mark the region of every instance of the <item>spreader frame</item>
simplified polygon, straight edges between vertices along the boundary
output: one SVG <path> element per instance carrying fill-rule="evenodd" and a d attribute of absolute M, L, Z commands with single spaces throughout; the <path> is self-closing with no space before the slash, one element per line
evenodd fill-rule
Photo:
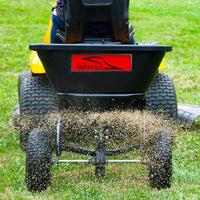
<path fill-rule="evenodd" d="M 132 145 L 124 147 L 118 149 L 106 150 L 106 142 L 107 136 L 103 136 L 103 133 L 109 134 L 107 129 L 101 131 L 103 132 L 99 134 L 99 136 L 95 136 L 96 140 L 96 146 L 95 150 L 91 150 L 79 147 L 68 145 L 64 145 L 62 142 L 62 117 L 60 113 L 58 117 L 57 130 L 57 146 L 56 151 L 57 159 L 53 158 L 51 159 L 51 163 L 53 164 L 68 163 L 87 163 L 96 166 L 96 168 L 103 168 L 104 169 L 107 164 L 110 163 L 137 163 L 146 164 L 148 163 L 147 158 L 146 160 L 142 151 L 142 159 L 138 160 L 110 160 L 106 157 L 111 156 L 113 156 L 118 155 L 123 153 L 127 153 L 131 151 L 142 150 L 145 148 L 141 146 L 144 145 L 144 141 L 139 144 Z M 83 159 L 77 160 L 59 160 L 60 155 L 61 157 L 62 151 L 64 151 L 76 153 L 84 155 L 86 155 L 89 157 L 88 160 L 81 160 Z M 98 134 L 96 130 L 94 130 L 96 134 Z M 92 156 L 94 158 L 89 158 Z M 144 130 L 145 132 L 145 127 Z"/>

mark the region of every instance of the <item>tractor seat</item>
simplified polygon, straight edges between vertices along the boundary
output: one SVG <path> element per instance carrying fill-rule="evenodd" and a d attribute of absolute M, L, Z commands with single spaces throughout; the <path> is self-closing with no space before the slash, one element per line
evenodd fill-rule
<path fill-rule="evenodd" d="M 73 44 L 74 43 L 79 43 L 83 42 L 84 38 L 104 38 L 106 37 L 113 41 L 119 41 L 123 43 L 127 43 L 131 40 L 133 33 L 133 28 L 129 24 L 128 10 L 129 8 L 129 0 L 64 0 L 65 8 L 65 33 L 58 31 L 57 36 L 65 43 Z"/>

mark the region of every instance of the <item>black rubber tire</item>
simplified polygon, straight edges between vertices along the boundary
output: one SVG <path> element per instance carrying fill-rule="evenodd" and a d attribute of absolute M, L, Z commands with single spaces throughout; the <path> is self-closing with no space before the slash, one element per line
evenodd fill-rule
<path fill-rule="evenodd" d="M 55 100 L 55 92 L 51 85 L 50 84 L 47 77 L 45 76 L 41 76 L 31 77 L 31 76 L 26 78 L 20 88 L 20 114 L 21 116 L 26 115 L 39 115 L 39 114 L 43 115 L 49 112 L 50 112 L 54 111 L 56 107 Z"/>
<path fill-rule="evenodd" d="M 47 189 L 47 188 L 50 184 L 51 180 L 51 167 L 52 169 L 51 157 L 52 153 L 51 148 L 51 139 L 49 134 L 46 130 L 42 129 L 34 129 L 34 130 L 30 132 L 27 150 L 26 155 L 26 181 L 28 190 L 32 192 L 40 192 Z"/>
<path fill-rule="evenodd" d="M 146 106 L 147 110 L 150 110 L 154 112 L 159 114 L 162 113 L 165 115 L 174 119 L 177 119 L 178 115 L 177 108 L 177 104 L 176 93 L 174 85 L 172 79 L 168 76 L 170 75 L 158 73 L 155 78 L 151 86 L 150 87 L 147 92 L 146 102 Z"/>
<path fill-rule="evenodd" d="M 51 85 L 50 84 L 47 77 L 45 76 L 40 76 L 32 77 L 30 72 L 24 72 L 19 78 L 19 90 L 18 88 L 19 93 L 20 115 L 20 120 L 24 119 L 29 118 L 37 123 L 43 119 L 43 115 L 47 114 L 47 113 L 55 111 L 57 109 L 55 96 L 55 92 Z M 28 133 L 30 132 L 21 128 L 20 133 L 20 145 L 23 151 L 26 151 L 28 139 Z"/>
<path fill-rule="evenodd" d="M 161 131 L 156 134 L 154 139 L 152 142 L 148 151 L 148 161 L 149 179 L 151 187 L 159 189 L 165 188 L 169 188 L 171 187 L 172 167 L 172 151 L 169 134 L 165 131 Z"/>
<path fill-rule="evenodd" d="M 29 132 L 22 130 L 20 130 L 20 146 L 23 151 L 26 152 L 28 140 Z"/>
<path fill-rule="evenodd" d="M 26 78 L 32 77 L 31 76 L 31 71 L 24 71 L 20 73 L 18 79 L 18 100 L 20 103 L 20 95 L 21 91 L 20 90 L 21 86 Z"/>
<path fill-rule="evenodd" d="M 18 94 L 19 110 L 20 110 L 21 95 L 22 89 L 23 84 L 25 79 L 28 78 L 32 77 L 31 76 L 31 71 L 24 71 L 20 73 L 18 79 Z M 21 127 L 20 132 L 20 145 L 22 150 L 25 151 L 26 151 L 28 137 L 26 132 L 23 131 Z"/>

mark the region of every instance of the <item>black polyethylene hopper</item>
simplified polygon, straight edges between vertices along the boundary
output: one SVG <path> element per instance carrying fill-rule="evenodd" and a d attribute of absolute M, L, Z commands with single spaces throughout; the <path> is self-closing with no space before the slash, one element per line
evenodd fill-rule
<path fill-rule="evenodd" d="M 150 86 L 157 72 L 159 66 L 164 56 L 166 51 L 171 51 L 173 47 L 169 46 L 157 45 L 153 46 L 139 45 L 107 45 L 69 44 L 35 44 L 30 46 L 30 50 L 36 50 L 43 64 L 50 82 L 55 89 L 57 93 L 95 94 L 123 94 L 144 93 Z"/>

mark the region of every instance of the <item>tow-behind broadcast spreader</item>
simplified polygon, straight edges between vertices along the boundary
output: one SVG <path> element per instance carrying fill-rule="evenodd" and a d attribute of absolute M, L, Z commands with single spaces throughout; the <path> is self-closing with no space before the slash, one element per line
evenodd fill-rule
<path fill-rule="evenodd" d="M 20 121 L 25 117 L 35 117 L 39 121 L 44 120 L 43 115 L 54 111 L 58 108 L 57 125 L 57 130 L 51 135 L 47 129 L 40 127 L 36 127 L 28 133 L 22 126 L 20 132 L 20 141 L 22 149 L 26 152 L 26 176 L 27 186 L 29 191 L 41 191 L 46 189 L 49 185 L 51 181 L 51 170 L 52 164 L 65 163 L 88 163 L 95 166 L 95 174 L 99 179 L 105 175 L 105 166 L 109 163 L 125 162 L 146 164 L 149 171 L 149 178 L 151 186 L 158 189 L 170 187 L 171 183 L 172 169 L 172 154 L 171 143 L 169 135 L 165 130 L 155 133 L 155 138 L 151 145 L 150 149 L 146 153 L 145 148 L 144 140 L 140 143 L 114 149 L 106 149 L 106 140 L 109 140 L 109 135 L 108 128 L 96 132 L 96 148 L 92 150 L 65 144 L 61 137 L 66 134 L 62 128 L 63 119 L 65 110 L 72 109 L 78 112 L 96 111 L 101 112 L 111 111 L 117 109 L 122 111 L 128 108 L 143 110 L 148 109 L 160 114 L 161 111 L 173 120 L 177 117 L 177 108 L 176 95 L 173 83 L 168 75 L 159 73 L 162 61 L 166 52 L 172 50 L 171 46 L 159 45 L 155 43 L 129 44 L 134 32 L 132 27 L 129 24 L 128 12 L 129 0 L 65 0 L 65 17 L 66 31 L 63 33 L 58 30 L 58 35 L 64 44 L 36 44 L 30 45 L 30 49 L 34 51 L 31 55 L 31 71 L 27 72 L 22 72 L 19 76 L 19 105 Z M 140 160 L 109 160 L 107 157 L 136 150 L 144 151 Z M 93 24 L 106 24 L 110 29 L 110 35 L 99 34 L 93 35 L 85 33 L 84 28 Z M 63 151 L 90 155 L 91 158 L 87 160 L 60 160 L 59 157 Z M 57 159 L 52 157 L 52 152 L 56 152 Z"/>

